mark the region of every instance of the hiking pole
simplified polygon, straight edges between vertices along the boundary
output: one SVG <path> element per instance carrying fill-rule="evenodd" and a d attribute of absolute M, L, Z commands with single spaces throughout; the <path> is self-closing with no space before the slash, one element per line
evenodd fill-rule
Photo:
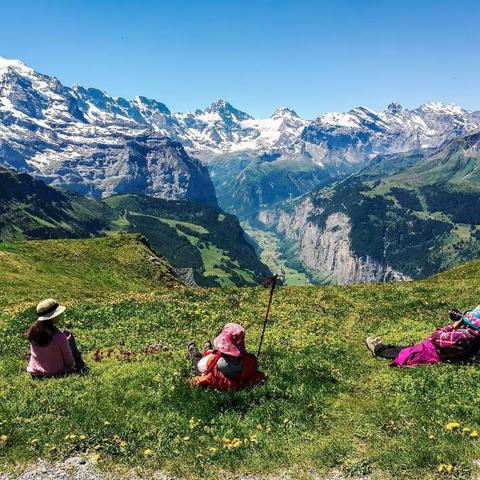
<path fill-rule="evenodd" d="M 280 276 L 283 280 L 283 270 L 281 274 L 276 274 L 273 276 L 268 278 L 261 282 L 263 286 L 267 288 L 270 287 L 269 301 L 268 302 L 266 311 L 264 319 L 263 327 L 257 354 L 257 358 L 259 357 L 261 350 L 263 342 L 270 311 L 271 306 L 273 298 L 273 294 L 279 278 Z"/>

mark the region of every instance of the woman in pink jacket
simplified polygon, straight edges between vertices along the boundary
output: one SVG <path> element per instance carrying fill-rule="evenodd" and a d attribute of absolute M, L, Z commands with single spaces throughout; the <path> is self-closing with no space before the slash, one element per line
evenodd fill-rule
<path fill-rule="evenodd" d="M 453 323 L 437 330 L 422 342 L 412 346 L 405 347 L 386 344 L 376 337 L 370 337 L 366 339 L 366 345 L 374 356 L 392 360 L 392 366 L 415 366 L 425 364 L 433 364 L 443 361 L 463 361 L 468 360 L 477 355 L 480 349 L 480 305 L 474 309 L 463 313 L 455 309 L 450 312 L 450 318 Z"/>
<path fill-rule="evenodd" d="M 39 303 L 37 307 L 37 319 L 26 332 L 26 336 L 30 343 L 30 358 L 27 370 L 34 378 L 56 377 L 70 374 L 75 372 L 80 373 L 85 371 L 86 367 L 77 348 L 74 337 L 71 333 L 60 331 L 57 327 L 59 321 L 66 308 L 53 299 L 48 299 Z"/>

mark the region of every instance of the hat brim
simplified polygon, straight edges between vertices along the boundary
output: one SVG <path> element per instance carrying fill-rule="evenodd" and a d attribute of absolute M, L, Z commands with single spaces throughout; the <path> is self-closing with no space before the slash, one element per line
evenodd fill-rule
<path fill-rule="evenodd" d="M 235 357 L 240 357 L 245 353 L 245 349 L 243 345 L 240 348 L 235 345 L 228 339 L 226 337 L 222 332 L 220 335 L 215 338 L 214 343 L 215 348 L 221 353 Z"/>
<path fill-rule="evenodd" d="M 59 316 L 65 312 L 66 308 L 65 306 L 61 305 L 59 305 L 55 310 L 47 315 L 44 315 L 38 316 L 37 321 L 44 321 L 51 320 L 58 317 Z"/>

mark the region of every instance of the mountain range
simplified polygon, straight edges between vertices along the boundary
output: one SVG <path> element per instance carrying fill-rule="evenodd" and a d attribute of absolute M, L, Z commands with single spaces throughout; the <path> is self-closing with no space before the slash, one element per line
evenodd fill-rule
<path fill-rule="evenodd" d="M 220 205 L 243 218 L 254 219 L 258 209 L 297 195 L 333 178 L 356 172 L 377 155 L 439 146 L 445 141 L 480 127 L 480 112 L 472 112 L 454 105 L 431 103 L 409 110 L 394 102 L 383 112 L 378 113 L 362 106 L 345 113 L 327 113 L 313 120 L 302 119 L 293 110 L 284 107 L 275 111 L 270 118 L 256 119 L 221 99 L 205 109 L 187 113 L 173 113 L 161 102 L 140 96 L 132 100 L 111 96 L 98 89 L 79 86 L 65 87 L 56 78 L 38 73 L 18 60 L 0 59 L 0 162 L 31 173 L 49 183 L 98 197 L 121 193 L 142 193 L 170 199 L 188 199 L 215 205 L 214 183 Z M 204 165 L 210 165 L 211 179 Z"/>
<path fill-rule="evenodd" d="M 476 182 L 477 154 L 476 133 L 480 128 L 480 112 L 467 110 L 453 104 L 427 103 L 415 109 L 405 108 L 393 101 L 382 113 L 361 106 L 344 113 L 326 113 L 313 120 L 301 119 L 291 108 L 278 108 L 270 118 L 256 119 L 221 99 L 204 109 L 186 113 L 172 112 L 163 102 L 139 96 L 131 100 L 110 95 L 100 89 L 62 85 L 56 78 L 41 74 L 19 61 L 0 59 L 0 164 L 25 172 L 48 184 L 98 199 L 121 195 L 151 196 L 170 201 L 188 201 L 232 213 L 252 229 L 267 231 L 279 238 L 284 259 L 305 270 L 315 282 L 339 283 L 419 278 L 477 255 Z M 149 225 L 149 213 L 124 208 L 122 220 L 139 230 Z M 96 234 L 97 211 L 88 198 L 81 197 L 81 207 Z M 146 205 L 131 198 L 126 203 L 130 206 Z M 110 207 L 107 199 L 101 209 Z"/>
<path fill-rule="evenodd" d="M 273 229 L 282 237 L 286 248 L 308 269 L 318 283 L 346 283 L 417 279 L 422 278 L 460 263 L 480 257 L 480 131 L 456 138 L 437 148 L 408 153 L 379 156 L 361 171 L 341 181 L 335 181 L 302 197 L 278 205 L 272 209 L 262 211 L 259 217 L 266 228 Z"/>

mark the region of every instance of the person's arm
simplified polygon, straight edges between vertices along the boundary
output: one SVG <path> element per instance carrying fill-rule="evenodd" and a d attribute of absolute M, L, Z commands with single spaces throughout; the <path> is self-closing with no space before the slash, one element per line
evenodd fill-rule
<path fill-rule="evenodd" d="M 450 332 L 456 329 L 457 327 L 455 326 L 457 322 L 453 323 L 455 324 L 445 326 L 437 330 L 437 333 L 445 333 Z"/>
<path fill-rule="evenodd" d="M 59 344 L 62 356 L 65 369 L 66 372 L 71 372 L 75 371 L 75 363 L 74 358 L 71 351 L 68 340 L 67 335 L 62 332 L 59 336 Z"/>
<path fill-rule="evenodd" d="M 458 329 L 453 329 L 453 326 L 452 329 L 448 331 L 443 331 L 438 335 L 436 335 L 435 339 L 435 343 L 439 348 L 445 347 L 449 347 L 458 345 L 468 340 L 469 333 L 464 328 Z"/>

